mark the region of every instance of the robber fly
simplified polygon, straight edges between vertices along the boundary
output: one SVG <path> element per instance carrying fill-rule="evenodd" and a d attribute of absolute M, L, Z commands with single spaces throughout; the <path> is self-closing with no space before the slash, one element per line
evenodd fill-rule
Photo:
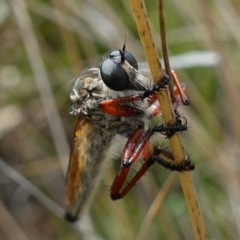
<path fill-rule="evenodd" d="M 170 77 L 165 75 L 156 86 L 138 70 L 138 65 L 134 56 L 129 52 L 125 50 L 125 43 L 122 49 L 112 51 L 97 67 L 90 68 L 84 71 L 75 82 L 70 93 L 71 104 L 72 102 L 70 113 L 77 116 L 77 120 L 72 140 L 69 165 L 66 180 L 66 201 L 67 209 L 66 218 L 71 222 L 76 221 L 78 217 L 86 208 L 96 187 L 101 169 L 105 160 L 102 153 L 108 148 L 114 136 L 119 134 L 129 139 L 128 140 L 123 151 L 121 163 L 121 167 L 111 187 L 111 198 L 115 200 L 123 197 L 136 183 L 152 164 L 156 162 L 172 170 L 182 171 L 194 169 L 194 165 L 188 157 L 178 164 L 160 157 L 161 154 L 169 158 L 173 158 L 171 152 L 156 146 L 152 154 L 149 153 L 149 140 L 154 133 L 160 133 L 169 138 L 177 131 L 183 131 L 187 129 L 187 122 L 185 118 L 176 113 L 176 124 L 163 124 L 151 128 L 145 129 L 145 121 L 152 118 L 160 113 L 160 106 L 156 96 L 158 91 L 162 88 L 166 87 L 169 81 Z M 131 165 L 137 158 L 142 151 L 148 152 L 144 159 L 144 163 L 140 169 L 129 183 L 124 188 L 123 186 Z M 189 104 L 183 88 L 179 83 L 174 72 L 172 72 L 172 76 L 175 81 L 175 98 L 173 104 L 175 110 L 181 101 L 185 104 Z"/>

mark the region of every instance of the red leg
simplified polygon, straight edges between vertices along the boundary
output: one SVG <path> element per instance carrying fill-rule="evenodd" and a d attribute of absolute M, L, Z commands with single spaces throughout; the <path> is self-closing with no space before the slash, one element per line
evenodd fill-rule
<path fill-rule="evenodd" d="M 174 89 L 173 87 L 174 95 L 177 99 L 178 97 L 178 101 L 179 101 L 179 97 L 184 105 L 189 105 L 189 101 L 185 93 L 186 93 L 186 86 L 185 84 L 180 82 L 177 76 L 177 75 L 174 70 L 171 70 L 171 76 L 175 84 Z M 154 103 L 157 98 L 157 96 L 155 92 L 154 94 L 149 97 L 149 101 L 150 105 Z"/>
<path fill-rule="evenodd" d="M 173 158 L 173 154 L 169 151 L 160 147 L 156 147 L 154 150 L 153 154 L 147 159 L 128 184 L 121 190 L 121 188 L 125 180 L 130 169 L 130 167 L 126 168 L 122 166 L 111 188 L 111 199 L 116 200 L 124 197 L 140 179 L 152 165 L 156 162 L 165 167 L 173 171 L 178 171 L 180 172 L 185 171 L 189 171 L 194 170 L 194 164 L 188 156 L 184 160 L 179 163 L 175 163 Z M 158 155 L 162 155 L 165 157 L 163 158 Z M 170 160 L 166 160 L 165 158 L 169 159 Z M 121 184 L 118 183 L 121 181 Z"/>
<path fill-rule="evenodd" d="M 129 166 L 136 161 L 137 158 L 140 154 L 152 135 L 155 133 L 154 128 L 150 128 L 146 131 L 141 127 L 139 127 L 133 131 L 127 142 L 123 151 L 122 159 L 122 163 L 123 167 L 127 167 Z"/>
<path fill-rule="evenodd" d="M 149 140 L 153 133 L 147 134 L 145 130 L 140 126 L 132 132 L 125 146 L 122 157 L 121 169 L 119 171 L 112 185 L 111 190 L 111 197 L 112 199 L 116 199 L 120 198 L 118 196 L 127 176 L 131 166 L 133 162 L 135 162 L 137 158 L 145 146 Z"/>
<path fill-rule="evenodd" d="M 151 146 L 150 145 L 150 141 L 147 141 L 144 147 L 143 146 L 142 154 L 141 154 L 144 161 L 145 161 L 149 158 L 151 154 L 150 150 Z"/>
<path fill-rule="evenodd" d="M 139 100 L 142 100 L 142 95 L 130 95 L 132 96 L 122 97 L 106 100 L 99 103 L 99 109 L 103 111 L 112 115 L 120 116 L 125 117 L 130 117 L 138 115 L 142 113 L 143 112 L 133 107 L 124 105 L 119 105 L 123 103 L 128 103 Z"/>
<path fill-rule="evenodd" d="M 131 106 L 123 105 L 121 104 L 125 103 L 128 103 L 141 100 L 148 98 L 149 106 L 153 105 L 151 110 L 152 114 L 152 116 L 155 116 L 160 113 L 160 106 L 157 100 L 156 92 L 161 88 L 164 87 L 167 82 L 169 78 L 166 76 L 167 77 L 163 78 L 159 84 L 155 85 L 149 89 L 148 89 L 142 93 L 113 99 L 106 100 L 99 103 L 99 109 L 103 111 L 112 115 L 120 116 L 125 117 L 130 117 L 138 115 L 142 113 L 142 111 L 138 109 Z M 186 89 L 185 86 L 181 85 L 177 76 L 173 70 L 172 69 L 171 74 L 175 84 L 174 94 L 176 98 L 175 102 L 173 103 L 176 107 L 175 110 L 179 104 L 179 97 L 184 105 L 189 105 L 189 102 L 185 94 Z"/>
<path fill-rule="evenodd" d="M 180 95 L 181 100 L 184 105 L 189 105 L 189 101 L 186 95 L 185 94 L 186 88 L 184 88 L 185 86 L 183 87 L 180 82 L 174 70 L 171 70 L 171 75 L 175 84 L 175 85 L 177 89 L 176 93 L 175 91 L 174 94 L 175 95 Z"/>
<path fill-rule="evenodd" d="M 121 188 L 127 176 L 126 171 L 125 173 L 126 168 L 122 167 L 121 168 L 119 172 L 112 185 L 111 190 L 111 196 L 112 200 L 116 200 L 124 197 L 138 181 L 146 172 L 149 168 L 153 165 L 154 161 L 151 161 L 150 157 L 148 160 L 144 162 L 144 163 L 133 178 L 123 189 L 121 192 Z M 118 180 L 118 179 L 122 181 L 121 187 L 119 187 L 119 184 L 116 184 Z M 129 172 L 130 168 L 127 168 L 127 173 Z"/>
<path fill-rule="evenodd" d="M 176 122 L 173 126 L 169 124 L 157 126 L 150 128 L 149 128 L 146 132 L 142 126 L 140 126 L 132 132 L 127 142 L 123 151 L 122 160 L 122 167 L 126 167 L 130 166 L 133 162 L 135 162 L 137 158 L 142 151 L 145 146 L 149 141 L 149 140 L 154 133 L 160 133 L 164 135 L 169 138 L 179 131 L 186 131 L 187 129 L 187 123 L 186 118 L 177 115 Z"/>
<path fill-rule="evenodd" d="M 122 167 L 121 168 L 118 173 L 114 180 L 114 181 L 111 187 L 111 196 L 112 200 L 116 200 L 123 197 L 122 195 L 121 197 L 121 189 L 125 181 L 127 176 L 130 169 L 130 167 L 126 168 Z"/>
<path fill-rule="evenodd" d="M 124 117 L 128 117 L 135 116 L 142 113 L 142 111 L 136 108 L 130 106 L 122 105 L 120 104 L 126 103 L 130 103 L 136 101 L 143 100 L 143 99 L 151 97 L 153 95 L 167 84 L 168 84 L 170 78 L 166 75 L 161 80 L 158 84 L 152 86 L 151 88 L 147 89 L 141 93 L 123 97 L 121 97 L 113 99 L 106 100 L 99 103 L 99 109 L 105 112 L 110 114 Z"/>
<path fill-rule="evenodd" d="M 123 151 L 121 167 L 111 187 L 111 198 L 114 200 L 124 197 L 129 191 L 153 164 L 156 161 L 163 166 L 172 170 L 181 171 L 188 171 L 194 169 L 194 165 L 190 159 L 184 159 L 181 163 L 175 164 L 174 162 L 165 160 L 156 155 L 158 154 L 162 154 L 169 158 L 173 158 L 172 154 L 161 148 L 155 148 L 153 155 L 149 157 L 149 140 L 155 131 L 167 135 L 165 136 L 170 137 L 177 131 L 182 131 L 187 129 L 187 123 L 183 124 L 179 124 L 177 120 L 177 125 L 163 125 L 153 128 L 149 128 L 147 132 L 141 127 L 139 127 L 133 131 L 129 138 Z M 133 116 L 137 115 L 137 110 L 132 107 L 118 104 L 139 100 L 143 100 L 147 96 L 150 107 L 150 111 L 154 117 L 160 112 L 160 106 L 156 98 L 156 86 L 150 90 L 145 91 L 143 94 L 128 96 L 104 101 L 100 103 L 100 109 L 111 114 L 122 116 Z M 175 100 L 173 104 L 176 110 L 181 100 L 184 105 L 190 105 L 185 94 L 186 88 L 183 88 L 178 79 L 174 71 L 171 72 L 172 76 L 176 86 L 174 90 Z M 144 163 L 129 183 L 122 189 L 123 186 L 129 172 L 131 165 L 134 163 L 141 152 L 143 152 Z"/>
<path fill-rule="evenodd" d="M 134 130 L 130 136 L 126 144 L 123 152 L 122 159 L 121 167 L 112 185 L 111 190 L 111 195 L 112 199 L 116 199 L 120 198 L 126 194 L 135 184 L 147 170 L 152 164 L 152 161 L 158 161 L 162 165 L 170 169 L 179 171 L 179 169 L 182 169 L 183 165 L 177 167 L 164 160 L 157 158 L 150 157 L 143 165 L 136 175 L 128 185 L 121 190 L 123 186 L 131 166 L 136 160 L 139 155 L 142 151 L 144 147 L 148 144 L 150 137 L 156 132 L 162 133 L 168 137 L 170 137 L 177 131 L 182 131 L 187 129 L 187 125 L 186 121 L 182 126 L 182 121 L 178 120 L 175 125 L 162 125 L 150 128 L 146 131 L 141 126 Z M 163 154 L 163 151 L 159 152 Z M 156 148 L 158 151 L 160 150 Z"/>

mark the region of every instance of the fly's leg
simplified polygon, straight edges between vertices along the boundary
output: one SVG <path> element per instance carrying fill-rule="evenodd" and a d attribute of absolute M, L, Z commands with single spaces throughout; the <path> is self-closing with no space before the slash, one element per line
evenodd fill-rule
<path fill-rule="evenodd" d="M 145 161 L 141 167 L 137 172 L 131 181 L 121 190 L 121 188 L 127 176 L 126 171 L 129 172 L 130 168 L 131 167 L 125 168 L 126 167 L 121 167 L 120 171 L 119 171 L 117 176 L 115 179 L 111 188 L 111 196 L 112 200 L 117 200 L 123 198 L 132 188 L 138 181 L 146 172 L 153 164 L 155 162 L 150 159 L 152 158 L 149 158 L 149 159 Z M 121 185 L 121 187 L 117 186 L 120 185 Z M 120 182 L 121 180 L 121 184 Z"/>
<path fill-rule="evenodd" d="M 127 177 L 129 171 L 131 166 L 136 160 L 146 145 L 149 144 L 149 141 L 152 135 L 157 132 L 161 133 L 167 136 L 167 137 L 171 137 L 175 132 L 187 130 L 187 122 L 182 123 L 178 118 L 175 125 L 162 125 L 151 128 L 149 128 L 146 132 L 142 126 L 140 126 L 132 132 L 125 146 L 122 157 L 121 163 L 121 167 L 112 185 L 111 190 L 111 198 L 114 200 L 118 199 L 124 196 L 135 184 L 140 178 L 155 161 L 155 159 L 150 157 L 143 165 L 132 181 L 125 187 L 121 190 Z"/>
<path fill-rule="evenodd" d="M 153 154 L 146 160 L 138 171 L 128 184 L 121 190 L 121 188 L 116 188 L 116 184 L 117 178 L 121 179 L 122 182 L 124 182 L 126 178 L 130 168 L 125 168 L 122 166 L 112 186 L 111 191 L 111 198 L 114 200 L 120 199 L 124 197 L 135 185 L 151 166 L 156 162 L 165 167 L 173 171 L 178 171 L 180 172 L 194 170 L 195 167 L 194 164 L 188 156 L 184 160 L 179 163 L 174 163 L 173 154 L 169 151 L 159 146 L 155 148 Z M 172 161 L 166 160 L 166 159 L 166 158 L 171 160 Z"/>
<path fill-rule="evenodd" d="M 163 124 L 159 126 L 154 127 L 154 131 L 157 132 L 161 133 L 161 134 L 166 136 L 166 138 L 170 138 L 171 137 L 177 132 L 182 131 L 186 131 L 188 127 L 187 126 L 187 119 L 179 114 L 177 110 L 173 111 L 175 112 L 176 120 L 175 124 L 171 125 L 170 124 L 164 125 Z M 166 130 L 165 128 L 164 130 L 164 126 L 167 126 Z"/>
<path fill-rule="evenodd" d="M 173 90 L 175 98 L 173 104 L 177 103 L 176 107 L 173 108 L 176 109 L 180 102 L 181 101 L 183 105 L 188 105 L 190 104 L 188 99 L 185 93 L 186 93 L 186 86 L 185 84 L 180 82 L 177 76 L 177 75 L 174 70 L 171 70 L 171 78 L 173 79 L 175 86 L 174 84 Z M 149 100 L 150 104 L 153 104 L 157 98 L 157 96 L 155 93 L 154 95 L 149 97 Z"/>
<path fill-rule="evenodd" d="M 181 84 L 175 72 L 176 71 L 171 70 L 171 76 L 175 84 L 176 88 L 175 90 L 174 88 L 174 93 L 175 97 L 180 97 L 181 101 L 182 101 L 183 105 L 189 105 L 189 101 L 185 93 L 186 89 L 186 86 L 183 84 Z M 176 109 L 175 107 L 174 109 Z"/>
<path fill-rule="evenodd" d="M 150 141 L 147 141 L 143 148 L 142 152 L 141 153 L 142 159 L 145 161 L 150 157 L 151 153 L 150 149 L 151 151 L 151 148 Z"/>
<path fill-rule="evenodd" d="M 126 167 L 130 165 L 135 161 L 154 133 L 160 133 L 168 138 L 172 137 L 176 132 L 185 131 L 187 130 L 187 121 L 185 117 L 181 117 L 177 112 L 176 123 L 172 125 L 168 124 L 162 124 L 162 125 L 149 128 L 146 132 L 143 127 L 144 126 L 140 126 L 133 131 L 130 136 L 127 142 L 123 151 L 122 160 L 122 165 Z"/>
<path fill-rule="evenodd" d="M 161 112 L 160 106 L 157 100 L 157 93 L 160 89 L 165 87 L 168 83 L 170 79 L 166 74 L 161 81 L 157 84 L 150 88 L 146 90 L 142 93 L 128 96 L 105 100 L 99 103 L 99 109 L 109 114 L 124 117 L 129 117 L 136 116 L 142 114 L 142 111 L 131 106 L 125 105 L 123 103 L 130 103 L 136 101 L 142 100 L 149 97 L 148 101 L 150 106 L 150 110 L 153 116 L 155 116 Z M 174 89 L 173 88 L 175 98 L 173 104 L 173 109 L 177 109 L 181 100 L 184 105 L 189 105 L 189 102 L 185 94 L 186 89 L 185 85 L 180 83 L 176 74 L 172 69 L 171 76 L 175 84 Z"/>
<path fill-rule="evenodd" d="M 156 93 L 160 89 L 165 87 L 168 83 L 170 79 L 169 76 L 165 75 L 161 81 L 157 84 L 141 93 L 128 96 L 124 97 L 115 98 L 113 99 L 105 100 L 99 103 L 99 109 L 109 114 L 124 117 L 129 117 L 136 116 L 143 113 L 142 112 L 142 111 L 135 108 L 131 106 L 125 105 L 123 104 L 127 103 L 131 103 L 135 101 L 143 100 L 146 98 L 150 97 Z"/>
<path fill-rule="evenodd" d="M 153 159 L 151 160 L 158 163 L 164 167 L 173 171 L 177 171 L 180 172 L 185 171 L 189 171 L 194 170 L 195 167 L 189 156 L 188 156 L 180 162 L 176 163 L 175 161 L 174 163 L 174 158 L 172 152 L 168 151 L 168 150 L 163 148 L 159 146 L 158 146 L 154 148 L 154 152 L 152 156 L 149 158 Z M 164 157 L 159 157 L 162 156 Z M 168 159 L 170 160 L 165 160 Z"/>
<path fill-rule="evenodd" d="M 148 143 L 150 138 L 156 131 L 164 135 L 169 138 L 179 131 L 183 131 L 187 130 L 187 122 L 186 118 L 182 117 L 175 110 L 176 116 L 176 123 L 172 125 L 168 124 L 158 126 L 150 128 L 146 131 L 140 126 L 132 132 L 127 142 L 123 152 L 121 163 L 121 167 L 112 185 L 111 190 L 111 198 L 114 200 L 121 198 L 126 195 L 128 191 L 132 188 L 141 177 L 156 160 L 159 164 L 164 165 L 170 169 L 175 167 L 170 163 L 161 158 L 157 158 L 155 154 L 148 158 L 132 180 L 124 188 L 123 186 L 126 179 L 128 175 L 131 165 L 135 162 L 137 158 Z M 107 113 L 118 116 L 127 117 L 136 116 L 143 113 L 142 112 L 133 106 L 129 106 L 124 104 L 145 99 L 145 98 L 149 98 L 149 102 L 150 106 L 156 102 L 157 95 L 157 91 L 162 88 L 168 83 L 170 78 L 166 75 L 160 82 L 160 83 L 148 89 L 142 93 L 129 96 L 112 99 L 103 101 L 99 103 L 99 109 Z M 181 99 L 184 104 L 188 105 L 189 103 L 181 86 L 176 76 L 173 71 L 171 74 L 176 85 L 176 97 L 174 105 L 175 105 L 174 109 L 176 109 Z M 160 108 L 159 104 L 154 106 L 154 110 L 152 111 L 152 115 L 155 116 L 160 112 Z M 174 169 L 177 170 L 181 170 L 184 166 L 180 167 L 180 165 Z"/>
<path fill-rule="evenodd" d="M 137 158 L 149 140 L 149 138 L 152 136 L 143 130 L 145 129 L 141 126 L 140 126 L 134 130 L 130 136 L 125 146 L 122 157 L 121 163 L 121 167 L 111 187 L 111 198 L 114 200 L 121 198 L 132 188 L 131 183 L 128 188 L 130 189 L 126 189 L 126 187 L 121 191 L 123 185 L 126 179 L 131 166 L 133 162 L 135 162 Z M 132 183 L 134 187 L 134 185 L 136 183 Z"/>

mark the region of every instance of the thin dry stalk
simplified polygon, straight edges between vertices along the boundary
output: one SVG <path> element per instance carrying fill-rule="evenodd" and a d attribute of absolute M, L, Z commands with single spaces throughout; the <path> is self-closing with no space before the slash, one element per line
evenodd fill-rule
<path fill-rule="evenodd" d="M 176 178 L 176 174 L 172 174 L 174 173 L 170 174 L 168 178 L 165 182 L 161 189 L 156 196 L 149 209 L 144 220 L 141 225 L 140 230 L 136 239 L 139 240 L 147 239 L 147 232 L 148 232 L 154 217 L 155 217 L 158 211 L 162 205 L 163 201 L 164 200 L 173 184 L 173 183 Z"/>
<path fill-rule="evenodd" d="M 168 52 L 166 36 L 165 23 L 163 11 L 163 2 L 161 1 L 159 1 L 158 7 L 159 17 L 160 35 L 162 50 L 163 58 L 165 67 L 165 71 L 170 77 L 171 71 L 170 62 L 168 56 Z M 169 84 L 169 88 L 170 94 L 172 101 L 174 100 L 173 85 L 173 81 L 171 80 Z"/>
<path fill-rule="evenodd" d="M 131 3 L 139 33 L 144 50 L 149 66 L 152 76 L 153 80 L 155 84 L 163 77 L 163 73 L 159 59 L 158 53 L 155 46 L 147 17 L 145 6 L 143 1 L 137 0 L 130 0 Z M 186 201 L 192 224 L 195 237 L 195 239 L 206 239 L 206 231 L 205 227 L 198 203 L 196 194 L 195 190 L 191 176 L 189 172 L 185 172 L 183 173 L 179 173 L 181 183 Z M 158 96 L 161 106 L 162 114 L 164 122 L 169 123 L 175 123 L 175 118 L 168 89 L 166 87 Z M 184 149 L 182 144 L 181 137 L 179 133 L 177 133 L 169 139 L 171 148 L 173 152 L 174 158 L 176 162 L 181 162 L 185 157 Z"/>

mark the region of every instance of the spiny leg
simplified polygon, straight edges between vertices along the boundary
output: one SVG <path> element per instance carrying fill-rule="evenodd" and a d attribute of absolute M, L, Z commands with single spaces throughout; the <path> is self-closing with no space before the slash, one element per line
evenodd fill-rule
<path fill-rule="evenodd" d="M 125 146 L 122 157 L 121 162 L 121 167 L 112 185 L 111 190 L 111 198 L 114 200 L 120 198 L 122 193 L 121 189 L 126 179 L 131 166 L 134 163 L 146 144 L 148 143 L 152 135 L 156 132 L 162 133 L 168 137 L 171 137 L 175 132 L 179 131 L 183 131 L 187 129 L 187 124 L 180 124 L 179 120 L 177 120 L 175 125 L 161 125 L 156 127 L 150 128 L 146 132 L 142 126 L 140 126 L 132 132 Z M 137 181 L 145 172 L 149 167 L 150 162 L 149 158 L 145 164 L 144 162 L 144 166 L 138 174 Z M 127 188 L 123 190 L 123 195 L 130 187 L 130 190 L 135 183 L 135 179 Z M 154 157 L 152 160 L 155 161 Z"/>
<path fill-rule="evenodd" d="M 154 151 L 151 157 L 150 158 L 155 162 L 157 162 L 164 167 L 173 171 L 178 171 L 180 172 L 185 171 L 189 171 L 194 170 L 195 166 L 193 162 L 191 160 L 189 156 L 188 156 L 180 162 L 176 163 L 174 160 L 173 153 L 170 151 L 159 146 L 158 146 L 154 148 Z M 158 156 L 160 155 L 164 156 L 162 157 Z M 164 159 L 166 158 L 170 160 L 168 160 Z"/>
<path fill-rule="evenodd" d="M 152 116 L 155 116 L 161 112 L 160 106 L 158 101 L 156 101 L 157 97 L 157 93 L 160 89 L 165 87 L 165 86 L 170 80 L 169 76 L 165 75 L 158 84 L 155 85 L 141 93 L 128 96 L 105 100 L 99 103 L 99 109 L 105 112 L 113 115 L 125 117 L 129 117 L 136 116 L 142 113 L 142 111 L 131 106 L 123 105 L 124 103 L 128 103 L 145 99 L 145 98 L 149 98 L 149 103 L 152 109 Z M 175 72 L 172 69 L 171 76 L 175 84 L 174 89 L 173 88 L 175 98 L 173 104 L 174 109 L 177 109 L 181 100 L 184 105 L 189 105 L 189 102 L 185 94 L 186 89 L 185 85 L 181 84 Z"/>
<path fill-rule="evenodd" d="M 166 86 L 170 79 L 169 76 L 165 75 L 158 84 L 155 85 L 148 89 L 147 89 L 142 93 L 132 95 L 128 96 L 120 97 L 112 99 L 105 100 L 99 103 L 98 107 L 101 110 L 112 115 L 127 117 L 136 116 L 142 113 L 143 112 L 131 106 L 124 105 L 124 103 L 131 103 L 135 101 L 143 100 L 146 98 L 150 97 L 156 93 L 160 89 Z"/>
<path fill-rule="evenodd" d="M 144 162 L 144 163 L 141 167 L 137 172 L 131 181 L 121 190 L 121 188 L 118 188 L 117 190 L 116 182 L 115 184 L 116 178 L 111 188 L 111 196 L 112 200 L 117 200 L 123 198 L 132 188 L 138 181 L 155 162 L 154 159 L 149 158 L 148 160 Z M 121 177 L 124 183 L 125 180 L 127 176 L 125 173 L 126 168 L 123 167 L 122 166 L 118 174 L 119 179 Z M 128 169 L 127 172 L 129 172 L 130 168 L 129 166 L 127 169 Z M 123 183 L 121 186 L 122 187 Z M 119 176 L 120 175 L 122 176 Z"/>
<path fill-rule="evenodd" d="M 113 183 L 111 187 L 111 198 L 114 200 L 119 198 L 119 195 L 122 187 L 126 179 L 131 166 L 133 162 L 135 162 L 140 153 L 146 144 L 147 141 L 149 140 L 150 136 L 146 135 L 146 133 L 144 130 L 143 126 L 140 126 L 134 130 L 131 134 L 125 146 L 122 157 L 121 162 L 121 167 L 116 177 L 115 178 Z"/>
<path fill-rule="evenodd" d="M 183 131 L 187 130 L 187 122 L 186 118 L 182 117 L 181 116 L 177 114 L 176 123 L 172 125 L 168 124 L 162 124 L 162 125 L 149 128 L 146 132 L 143 127 L 144 126 L 140 126 L 133 131 L 128 140 L 123 151 L 122 160 L 122 165 L 126 167 L 134 162 L 137 158 L 147 143 L 154 133 L 160 133 L 168 138 L 169 138 L 175 134 L 176 132 Z M 183 119 L 184 121 L 181 120 Z"/>
<path fill-rule="evenodd" d="M 194 170 L 194 164 L 190 159 L 189 157 L 188 157 L 179 163 L 177 163 L 173 162 L 173 154 L 169 151 L 159 146 L 154 148 L 154 150 L 152 155 L 146 160 L 138 171 L 128 184 L 121 190 L 121 187 L 117 189 L 116 186 L 112 185 L 111 192 L 111 197 L 114 201 L 115 200 L 122 198 L 133 188 L 140 179 L 152 165 L 156 162 L 165 167 L 173 171 L 180 171 L 178 172 Z M 118 174 L 118 177 L 124 182 L 130 169 L 130 167 L 127 168 L 127 170 L 122 166 Z M 171 162 L 162 158 L 158 155 L 163 154 L 164 156 L 171 159 L 172 160 Z"/>

